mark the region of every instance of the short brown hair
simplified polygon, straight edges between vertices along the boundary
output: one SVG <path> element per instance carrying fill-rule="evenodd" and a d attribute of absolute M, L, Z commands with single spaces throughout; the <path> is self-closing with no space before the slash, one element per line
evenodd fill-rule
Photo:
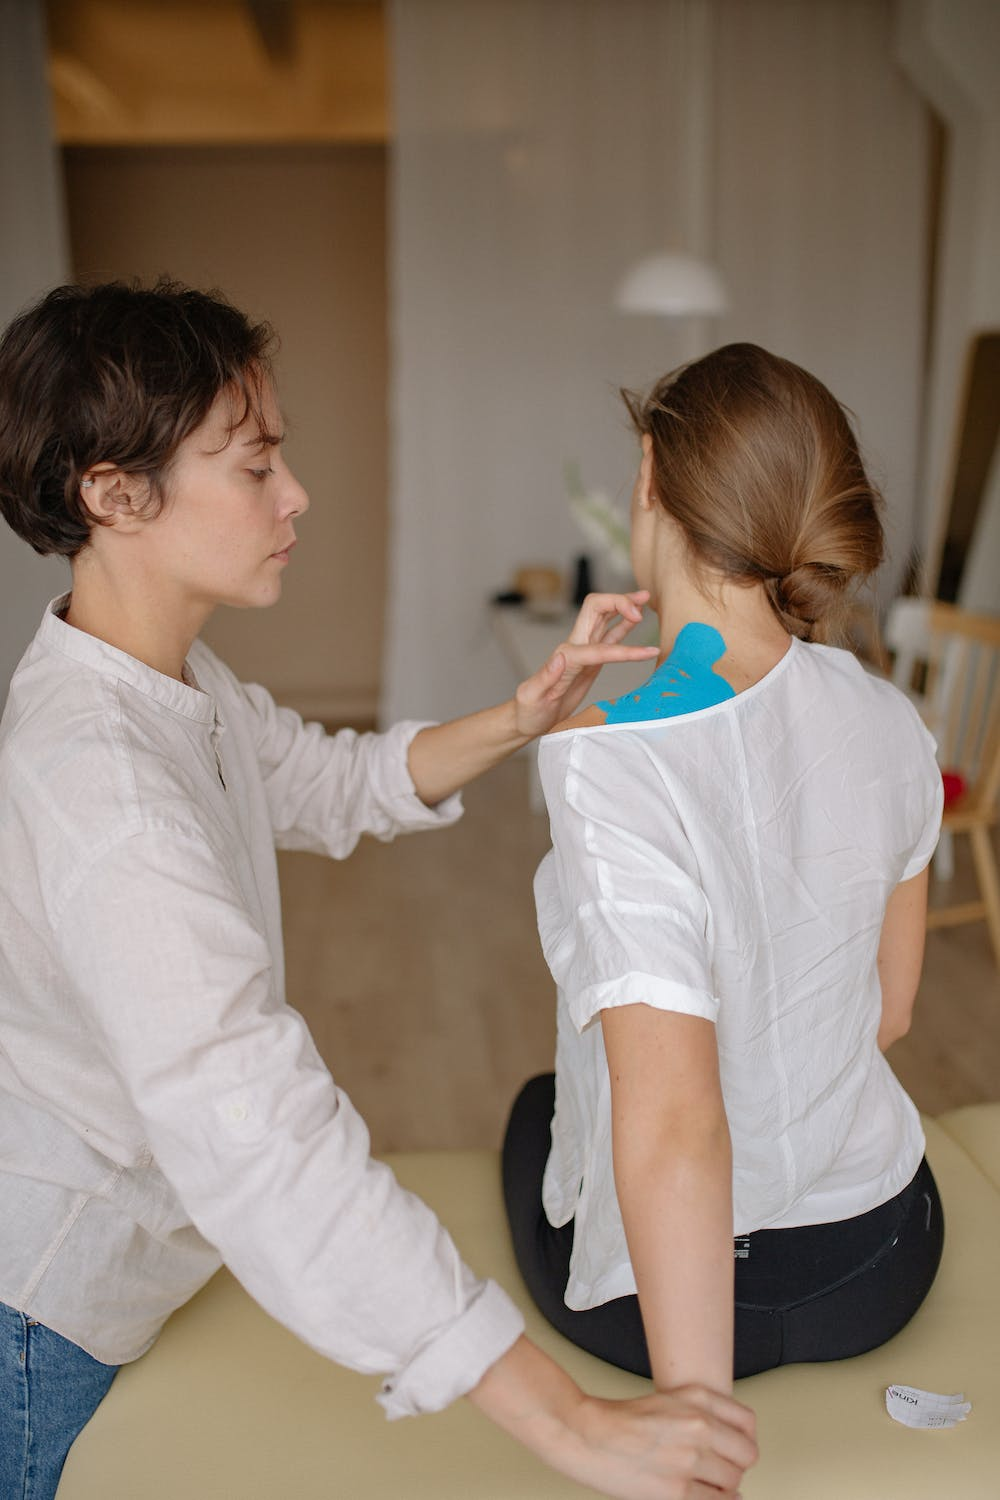
<path fill-rule="evenodd" d="M 235 396 L 233 426 L 254 411 L 262 425 L 260 389 L 269 372 L 273 335 L 267 323 L 253 323 L 220 294 L 196 291 L 162 278 L 151 286 L 117 282 L 91 286 L 66 285 L 56 288 L 14 320 L 0 339 L 0 510 L 13 529 L 39 553 L 75 556 L 86 544 L 96 520 L 79 495 L 82 477 L 93 464 L 104 461 L 147 480 L 150 515 L 163 503 L 165 474 L 181 442 L 203 421 L 219 393 L 230 388 Z"/>
<path fill-rule="evenodd" d="M 622 392 L 636 430 L 652 440 L 653 486 L 657 500 L 682 529 L 695 562 L 738 582 L 763 584 L 774 609 L 789 633 L 810 640 L 826 640 L 835 628 L 855 586 L 876 571 L 884 555 L 879 493 L 869 481 L 846 412 L 822 383 L 800 367 L 753 344 L 730 344 L 662 378 L 646 398 Z"/>

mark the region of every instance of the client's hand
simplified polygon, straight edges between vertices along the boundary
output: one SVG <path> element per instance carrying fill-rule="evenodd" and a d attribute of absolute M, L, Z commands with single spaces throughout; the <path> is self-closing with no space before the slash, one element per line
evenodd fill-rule
<path fill-rule="evenodd" d="M 642 618 L 642 605 L 650 598 L 647 590 L 623 594 L 591 594 L 585 599 L 566 642 L 562 643 L 544 665 L 518 687 L 515 697 L 516 726 L 519 733 L 530 736 L 541 735 L 572 714 L 584 699 L 602 666 L 610 662 L 652 660 L 659 654 L 656 646 L 636 647 L 619 644 Z"/>
<path fill-rule="evenodd" d="M 586 1396 L 566 1372 L 523 1336 L 484 1376 L 469 1398 L 489 1417 L 561 1473 L 616 1500 L 734 1500 L 743 1474 L 757 1459 L 753 1412 L 728 1397 L 695 1385 L 621 1402 Z"/>

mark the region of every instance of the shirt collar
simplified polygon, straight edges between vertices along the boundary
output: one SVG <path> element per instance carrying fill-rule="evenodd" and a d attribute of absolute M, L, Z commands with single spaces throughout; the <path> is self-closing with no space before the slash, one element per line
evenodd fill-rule
<path fill-rule="evenodd" d="M 117 648 L 66 623 L 61 614 L 67 607 L 70 595 L 66 593 L 51 601 L 45 612 L 35 641 L 45 649 L 56 651 L 107 677 L 127 684 L 173 712 L 202 723 L 216 724 L 217 716 L 214 700 L 200 688 L 164 675 Z M 191 681 L 195 681 L 192 669 L 185 663 L 185 674 Z"/>

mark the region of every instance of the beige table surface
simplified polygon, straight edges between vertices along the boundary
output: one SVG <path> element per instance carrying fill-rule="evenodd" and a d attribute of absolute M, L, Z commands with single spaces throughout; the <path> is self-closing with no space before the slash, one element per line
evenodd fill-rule
<path fill-rule="evenodd" d="M 227 1273 L 221 1273 L 194 1301 L 173 1317 L 151 1353 L 124 1371 L 70 1455 L 57 1500 L 396 1500 L 583 1500 L 587 1493 L 551 1473 L 462 1402 L 437 1415 L 387 1424 L 373 1399 L 378 1381 L 338 1369 L 303 1346 L 256 1307 Z M 929 1155 L 940 1182 L 948 1223 L 944 1261 L 935 1287 L 915 1320 L 889 1346 L 839 1364 L 787 1367 L 740 1383 L 737 1394 L 757 1410 L 762 1458 L 744 1482 L 746 1500 L 993 1500 L 1000 1498 L 1000 1215 L 1000 1105 L 928 1123 Z M 496 1156 L 489 1152 L 420 1153 L 391 1159 L 401 1179 L 438 1210 L 473 1267 L 496 1278 L 525 1303 L 503 1220 Z M 893 1423 L 884 1412 L 883 1390 L 894 1381 L 946 1393 L 964 1390 L 975 1406 L 971 1418 L 953 1431 L 915 1432 Z M 602 1364 L 568 1345 L 528 1307 L 528 1328 L 589 1390 L 611 1396 L 648 1391 L 648 1384 Z M 953 1129 L 995 1176 L 992 1182 L 943 1126 Z"/>

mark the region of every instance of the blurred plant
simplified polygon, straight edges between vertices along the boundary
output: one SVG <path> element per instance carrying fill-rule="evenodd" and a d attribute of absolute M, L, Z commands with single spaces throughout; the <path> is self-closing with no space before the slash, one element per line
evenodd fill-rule
<path fill-rule="evenodd" d="M 566 465 L 565 474 L 571 512 L 592 547 L 602 555 L 612 578 L 600 586 L 613 589 L 635 589 L 631 558 L 630 537 L 630 522 L 627 513 L 603 492 L 588 490 L 584 487 L 578 464 L 571 462 Z M 641 622 L 629 635 L 629 644 L 636 645 L 656 644 L 659 639 L 659 625 L 655 613 L 647 609 Z"/>
<path fill-rule="evenodd" d="M 603 492 L 584 488 L 578 463 L 570 462 L 564 469 L 571 513 L 592 547 L 598 550 L 618 574 L 627 576 L 631 574 L 629 517 Z"/>

